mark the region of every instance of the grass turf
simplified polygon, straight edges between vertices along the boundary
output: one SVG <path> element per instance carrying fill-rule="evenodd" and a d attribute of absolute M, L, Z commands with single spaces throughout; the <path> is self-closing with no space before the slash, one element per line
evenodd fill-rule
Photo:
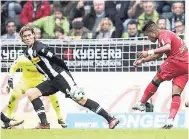
<path fill-rule="evenodd" d="M 169 130 L 157 129 L 116 129 L 112 130 L 106 129 L 52 129 L 48 130 L 20 129 L 11 129 L 9 130 L 1 130 L 1 139 L 188 139 L 188 130 L 186 129 L 173 129 Z"/>

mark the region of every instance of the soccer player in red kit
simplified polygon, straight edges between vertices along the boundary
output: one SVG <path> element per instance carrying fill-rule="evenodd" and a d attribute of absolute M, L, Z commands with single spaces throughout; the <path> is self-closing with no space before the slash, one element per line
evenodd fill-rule
<path fill-rule="evenodd" d="M 136 67 L 146 62 L 153 61 L 161 57 L 164 53 L 167 55 L 167 59 L 162 63 L 157 73 L 145 90 L 143 95 L 139 103 L 134 106 L 133 109 L 136 110 L 144 111 L 145 109 L 145 104 L 150 97 L 156 92 L 159 86 L 163 81 L 167 81 L 172 80 L 172 99 L 170 111 L 169 116 L 167 122 L 163 128 L 164 128 L 168 129 L 173 127 L 173 122 L 176 115 L 179 109 L 181 101 L 180 96 L 188 80 L 188 50 L 185 44 L 181 38 L 174 33 L 170 31 L 166 30 L 160 30 L 154 22 L 150 21 L 143 27 L 143 31 L 145 35 L 147 35 L 150 41 L 155 42 L 158 40 L 159 44 L 158 48 L 152 50 L 144 51 L 138 53 L 138 59 L 134 62 L 134 66 Z"/>

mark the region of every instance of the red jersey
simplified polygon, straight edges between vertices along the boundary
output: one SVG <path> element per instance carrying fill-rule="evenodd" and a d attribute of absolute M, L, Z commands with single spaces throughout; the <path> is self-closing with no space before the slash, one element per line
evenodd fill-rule
<path fill-rule="evenodd" d="M 183 40 L 178 36 L 174 33 L 170 31 L 166 30 L 161 30 L 163 31 L 160 31 L 158 39 L 159 43 L 159 47 L 161 47 L 168 43 L 172 44 L 171 45 L 171 50 L 165 53 L 166 54 L 168 59 L 173 59 L 188 63 L 188 50 Z"/>

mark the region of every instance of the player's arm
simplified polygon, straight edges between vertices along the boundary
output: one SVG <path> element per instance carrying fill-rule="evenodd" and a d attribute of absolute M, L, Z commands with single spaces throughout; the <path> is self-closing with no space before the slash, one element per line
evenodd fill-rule
<path fill-rule="evenodd" d="M 142 57 L 138 58 L 140 59 L 134 60 L 136 61 L 132 64 L 136 67 L 137 67 L 141 65 L 143 63 L 153 61 L 162 57 L 163 53 L 159 54 L 150 55 L 144 58 Z"/>
<path fill-rule="evenodd" d="M 15 74 L 15 72 L 16 72 L 19 67 L 20 69 L 20 62 L 19 58 L 13 62 L 11 66 L 9 72 L 9 76 L 8 74 L 9 78 L 8 76 L 7 89 L 7 93 L 11 92 L 10 91 L 10 88 L 13 89 L 13 78 Z"/>
<path fill-rule="evenodd" d="M 61 67 L 68 71 L 69 71 L 69 70 L 66 65 L 65 62 L 54 54 L 52 52 L 49 47 L 47 47 L 44 45 L 45 46 L 40 48 L 42 49 L 37 50 L 37 53 L 40 55 L 45 57 L 49 59 L 53 62 L 54 62 Z"/>
<path fill-rule="evenodd" d="M 157 59 L 161 58 L 163 55 L 163 53 L 158 54 L 150 55 L 145 58 L 143 58 L 143 63 L 147 62 L 154 61 Z"/>
<path fill-rule="evenodd" d="M 167 32 L 163 34 L 159 36 L 159 37 L 158 41 L 160 46 L 158 48 L 146 51 L 143 51 L 138 54 L 139 57 L 144 57 L 144 58 L 150 55 L 161 54 L 161 53 L 165 53 L 171 50 L 171 45 L 172 39 L 169 33 L 170 32 Z"/>
<path fill-rule="evenodd" d="M 154 49 L 146 51 L 139 52 L 138 54 L 137 54 L 139 58 L 147 58 L 149 56 L 153 56 L 151 58 L 155 57 L 153 58 L 157 57 L 157 56 L 167 52 L 171 50 L 171 44 L 170 43 L 166 43 L 164 46 Z M 152 61 L 151 59 L 150 61 Z"/>
<path fill-rule="evenodd" d="M 167 52 L 171 50 L 171 44 L 169 43 L 167 43 L 163 46 L 155 49 L 149 50 L 147 51 L 148 55 L 150 55 L 161 54 Z"/>
<path fill-rule="evenodd" d="M 10 68 L 9 73 L 9 77 L 14 77 L 14 75 L 18 68 L 19 70 L 20 66 L 20 63 L 18 58 L 17 60 L 13 62 Z"/>

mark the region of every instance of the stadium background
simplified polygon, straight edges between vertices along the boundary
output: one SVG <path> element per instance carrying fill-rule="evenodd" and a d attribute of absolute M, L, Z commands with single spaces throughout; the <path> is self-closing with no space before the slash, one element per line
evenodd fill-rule
<path fill-rule="evenodd" d="M 94 99 L 110 112 L 121 119 L 121 123 L 117 128 L 156 128 L 160 127 L 165 123 L 169 110 L 171 95 L 171 82 L 166 82 L 162 84 L 155 96 L 151 100 L 154 105 L 154 113 L 139 113 L 131 110 L 132 105 L 136 103 L 142 94 L 144 89 L 155 73 L 163 59 L 157 61 L 144 64 L 136 69 L 131 66 L 136 57 L 136 52 L 146 49 L 154 48 L 157 44 L 149 42 L 143 35 L 140 28 L 147 20 L 151 19 L 158 23 L 164 29 L 168 29 L 173 31 L 180 35 L 184 39 L 185 15 L 185 7 L 181 6 L 179 18 L 175 17 L 177 11 L 174 9 L 175 3 L 181 3 L 172 1 L 163 2 L 141 2 L 133 1 L 119 2 L 115 3 L 112 1 L 105 2 L 103 7 L 103 1 L 96 1 L 96 7 L 102 7 L 95 9 L 102 13 L 100 17 L 95 15 L 93 2 L 89 1 L 81 2 L 76 2 L 72 1 L 68 2 L 49 1 L 44 3 L 38 10 L 44 10 L 44 7 L 47 6 L 46 10 L 49 10 L 47 15 L 41 15 L 41 17 L 36 17 L 37 12 L 30 7 L 30 12 L 28 9 L 28 15 L 32 16 L 30 21 L 24 23 L 24 16 L 26 1 L 1 1 L 1 32 L 2 34 L 1 41 L 1 102 L 2 110 L 6 112 L 6 107 L 10 94 L 6 94 L 5 90 L 8 70 L 12 62 L 23 52 L 25 47 L 19 38 L 17 33 L 23 24 L 29 24 L 36 27 L 36 31 L 41 32 L 40 39 L 51 47 L 55 53 L 66 60 L 67 64 L 73 73 L 74 77 L 80 86 L 84 87 L 87 95 Z M 107 123 L 101 118 L 91 113 L 86 109 L 82 108 L 76 104 L 67 99 L 60 93 L 57 93 L 63 114 L 66 118 L 68 124 L 68 128 L 107 128 Z M 16 118 L 25 120 L 24 128 L 32 128 L 38 123 L 38 119 L 32 107 L 27 98 L 23 96 L 19 101 L 15 113 Z M 59 8 L 60 5 L 64 16 L 67 18 L 67 22 L 64 26 L 55 21 L 52 34 L 48 34 L 45 28 L 37 23 L 35 18 L 39 18 L 38 21 L 53 12 L 53 8 Z M 180 128 L 186 128 L 188 124 L 185 111 L 184 102 L 187 94 L 183 90 L 183 102 L 176 120 L 175 121 L 175 127 Z M 59 128 L 56 117 L 48 98 L 42 98 L 46 109 L 48 118 L 53 128 Z M 144 12 L 150 12 L 150 9 L 154 14 L 154 10 L 158 13 L 147 19 L 140 15 Z M 100 22 L 104 18 L 108 19 L 109 27 L 106 31 Z M 135 16 L 128 12 L 135 9 L 134 5 L 141 7 L 136 10 Z M 14 81 L 16 84 L 20 77 L 19 70 Z M 95 19 L 100 19 L 91 27 L 91 22 Z M 8 29 L 8 23 L 13 23 L 13 27 Z M 129 30 L 128 22 L 132 25 Z M 43 24 L 49 24 L 45 22 Z M 48 27 L 51 28 L 50 24 Z M 185 5 L 183 1 L 181 2 Z M 92 19 L 88 17 L 93 17 Z"/>

